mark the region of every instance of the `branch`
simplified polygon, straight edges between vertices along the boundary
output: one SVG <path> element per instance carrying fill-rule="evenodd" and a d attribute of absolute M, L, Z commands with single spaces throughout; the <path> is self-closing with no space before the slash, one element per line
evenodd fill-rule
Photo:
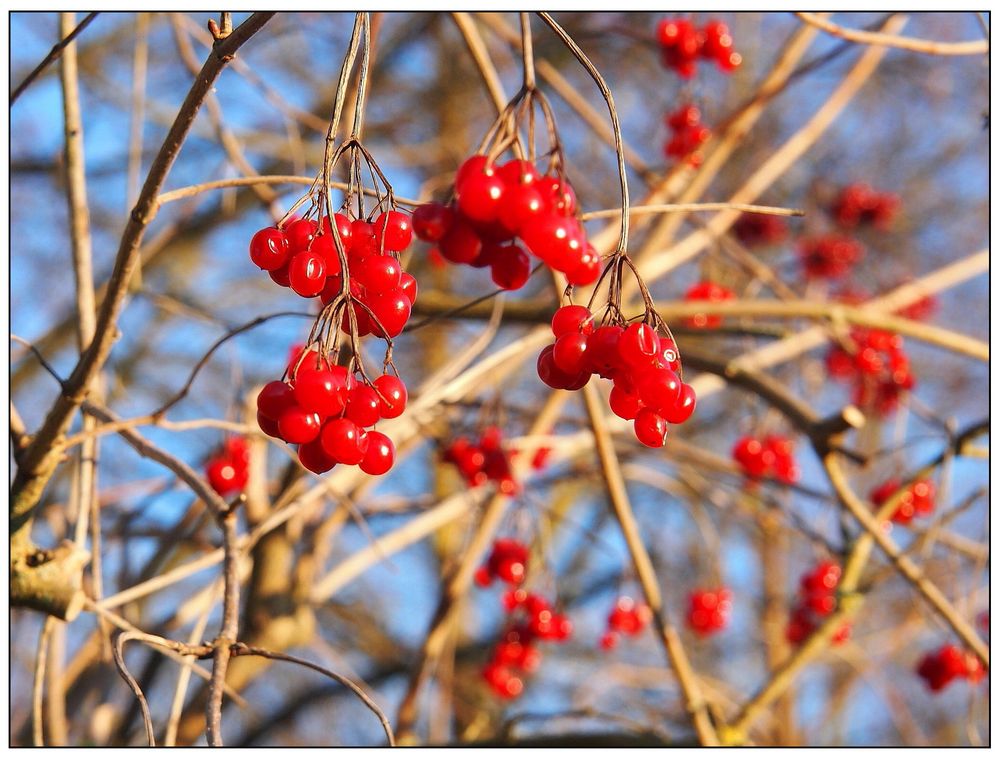
<path fill-rule="evenodd" d="M 947 56 L 981 55 L 989 53 L 989 43 L 988 39 L 957 42 L 940 42 L 890 34 L 853 29 L 836 24 L 815 13 L 798 12 L 794 14 L 806 24 L 816 27 L 832 35 L 851 42 L 895 48 L 932 55 Z"/>
<path fill-rule="evenodd" d="M 9 98 L 11 107 L 20 96 L 49 65 L 59 58 L 63 51 L 94 19 L 99 13 L 91 11 L 75 29 L 54 46 L 46 56 L 15 90 Z"/>
<path fill-rule="evenodd" d="M 86 398 L 93 378 L 104 364 L 117 337 L 116 320 L 125 298 L 128 284 L 139 257 L 139 249 L 156 204 L 156 198 L 182 146 L 202 103 L 222 70 L 238 49 L 272 17 L 274 13 L 255 13 L 215 48 L 202 68 L 179 111 L 150 169 L 136 205 L 131 213 L 121 240 L 105 298 L 101 306 L 92 343 L 80 358 L 44 422 L 25 452 L 11 488 L 11 532 L 16 533 L 28 526 L 41 495 L 61 459 L 56 442 L 65 432 L 75 412 Z"/>

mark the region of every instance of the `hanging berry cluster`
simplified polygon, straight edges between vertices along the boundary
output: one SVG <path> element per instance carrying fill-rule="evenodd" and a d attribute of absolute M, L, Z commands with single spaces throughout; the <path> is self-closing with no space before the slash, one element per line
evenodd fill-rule
<path fill-rule="evenodd" d="M 523 287 L 531 273 L 531 254 L 556 271 L 563 273 L 571 284 L 592 284 L 600 274 L 599 255 L 589 242 L 580 218 L 575 194 L 564 173 L 565 163 L 552 112 L 545 95 L 533 86 L 525 86 L 505 108 L 487 134 L 475 155 L 468 158 L 457 171 L 449 203 L 429 203 L 415 209 L 414 230 L 420 239 L 436 244 L 440 255 L 451 262 L 481 268 L 490 267 L 494 283 L 503 289 L 514 290 Z M 536 165 L 540 160 L 535 151 L 535 105 L 544 117 L 550 142 L 544 174 Z M 521 134 L 521 124 L 527 121 L 528 137 L 526 146 Z M 501 163 L 501 156 L 512 150 L 516 157 Z"/>
<path fill-rule="evenodd" d="M 901 394 L 914 388 L 916 384 L 904 346 L 902 336 L 883 330 L 855 327 L 844 345 L 832 345 L 826 357 L 826 366 L 830 376 L 838 380 L 851 382 L 853 386 L 853 402 L 860 407 L 879 416 L 890 415 L 898 405 Z"/>
<path fill-rule="evenodd" d="M 702 637 L 706 637 L 723 629 L 728 623 L 732 608 L 732 593 L 727 587 L 710 590 L 700 590 L 693 592 L 689 595 L 689 605 L 686 618 L 689 628 Z"/>
<path fill-rule="evenodd" d="M 882 231 L 889 230 L 901 205 L 901 198 L 893 193 L 875 191 L 871 186 L 865 183 L 853 183 L 844 187 L 839 191 L 830 208 L 830 213 L 837 224 L 844 228 L 851 229 L 864 225 L 871 225 Z"/>
<path fill-rule="evenodd" d="M 804 575 L 800 581 L 799 599 L 792 611 L 786 631 L 786 637 L 791 644 L 800 644 L 816 630 L 824 618 L 832 613 L 837 605 L 835 593 L 841 577 L 841 567 L 834 561 L 822 561 L 810 572 Z M 832 644 L 841 644 L 849 638 L 851 629 L 850 622 L 845 622 L 832 637 Z"/>
<path fill-rule="evenodd" d="M 935 651 L 925 654 L 918 664 L 916 671 L 932 692 L 938 693 L 956 679 L 964 678 L 971 684 L 977 683 L 985 677 L 986 671 L 978 657 L 951 644 L 946 644 Z"/>
<path fill-rule="evenodd" d="M 742 468 L 745 474 L 752 478 L 772 477 L 784 483 L 793 484 L 799 480 L 800 471 L 794 457 L 794 441 L 781 435 L 769 435 L 760 440 L 750 435 L 739 438 L 732 451 L 733 458 Z"/>
<path fill-rule="evenodd" d="M 781 216 L 757 213 L 742 213 L 732 227 L 734 235 L 746 246 L 753 247 L 777 244 L 787 238 L 788 230 L 786 222 Z"/>
<path fill-rule="evenodd" d="M 223 497 L 231 496 L 243 490 L 248 480 L 249 451 L 246 440 L 242 437 L 234 436 L 226 440 L 221 447 L 210 456 L 205 465 L 205 473 L 209 484 L 216 493 Z"/>
<path fill-rule="evenodd" d="M 839 279 L 849 274 L 853 268 L 864 256 L 864 249 L 860 243 L 850 237 L 834 234 L 828 234 L 823 236 L 802 238 L 799 243 L 798 251 L 803 271 L 806 277 L 812 279 Z"/>
<path fill-rule="evenodd" d="M 380 420 L 398 417 L 405 408 L 408 393 L 392 362 L 392 339 L 400 334 L 408 319 L 416 293 L 416 281 L 402 270 L 399 255 L 413 240 L 409 216 L 398 210 L 392 188 L 370 154 L 354 136 L 334 151 L 329 138 L 322 173 L 276 228 L 260 230 L 251 243 L 251 257 L 273 274 L 284 269 L 278 265 L 283 249 L 290 256 L 286 264 L 290 286 L 301 296 L 320 296 L 322 307 L 303 348 L 297 351 L 281 380 L 269 382 L 258 396 L 258 422 L 265 433 L 298 446 L 299 461 L 309 470 L 321 474 L 338 464 L 357 465 L 372 476 L 384 474 L 394 465 L 395 448 L 389 437 L 373 428 Z M 369 334 L 385 340 L 386 348 L 379 377 L 371 379 L 362 360 L 361 339 Z M 339 212 L 335 212 L 331 196 L 331 175 L 343 158 L 348 180 Z M 362 176 L 372 176 L 373 188 L 364 188 Z M 305 209 L 301 216 L 289 221 L 300 208 Z"/>
<path fill-rule="evenodd" d="M 695 75 L 698 59 L 714 60 L 719 68 L 727 74 L 733 72 L 742 63 L 742 56 L 733 49 L 733 39 L 726 24 L 720 21 L 711 21 L 699 30 L 691 21 L 684 19 L 664 19 L 658 23 L 656 37 L 661 46 L 662 63 L 665 67 L 674 70 L 681 78 L 690 79 Z"/>
<path fill-rule="evenodd" d="M 735 293 L 722 285 L 707 280 L 698 282 L 690 287 L 683 298 L 687 301 L 696 301 L 719 302 L 735 299 Z M 707 314 L 699 313 L 684 319 L 684 325 L 690 328 L 709 329 L 718 328 L 723 323 L 723 316 L 716 314 Z"/>
<path fill-rule="evenodd" d="M 891 518 L 892 522 L 904 525 L 910 523 L 914 517 L 926 516 L 933 513 L 935 505 L 934 501 L 935 491 L 934 483 L 929 479 L 919 479 L 908 486 L 900 496 L 899 503 L 893 512 Z M 875 489 L 869 494 L 876 511 L 900 490 L 901 483 L 898 478 L 891 478 Z"/>
<path fill-rule="evenodd" d="M 483 587 L 489 586 L 495 578 L 509 585 L 502 599 L 503 608 L 511 616 L 482 672 L 484 678 L 494 693 L 503 698 L 515 698 L 523 691 L 524 681 L 516 672 L 530 673 L 536 671 L 543 658 L 536 642 L 564 642 L 572 636 L 573 626 L 569 617 L 554 610 L 552 605 L 544 596 L 519 588 L 527 576 L 529 553 L 527 546 L 515 539 L 496 539 L 486 562 L 475 573 L 476 583 Z"/>
<path fill-rule="evenodd" d="M 637 636 L 648 626 L 652 619 L 652 612 L 650 607 L 643 602 L 637 602 L 628 596 L 619 596 L 607 618 L 607 628 L 599 643 L 600 647 L 605 650 L 611 650 L 617 646 L 621 636 Z"/>
<path fill-rule="evenodd" d="M 701 122 L 701 111 L 697 106 L 687 103 L 666 116 L 665 123 L 671 129 L 672 135 L 664 146 L 664 152 L 667 158 L 677 160 L 686 159 L 687 163 L 693 167 L 698 167 L 702 161 L 702 156 L 699 147 L 711 137 L 711 130 Z"/>
<path fill-rule="evenodd" d="M 499 492 L 512 496 L 518 494 L 521 488 L 514 476 L 511 464 L 511 454 L 504 449 L 502 432 L 498 426 L 490 425 L 483 429 L 475 444 L 466 436 L 461 436 L 455 439 L 443 450 L 442 459 L 455 465 L 469 487 L 478 487 L 489 481 L 496 481 Z"/>

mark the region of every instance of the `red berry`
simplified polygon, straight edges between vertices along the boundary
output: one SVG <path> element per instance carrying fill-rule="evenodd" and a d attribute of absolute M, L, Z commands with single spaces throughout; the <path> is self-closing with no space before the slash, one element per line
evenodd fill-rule
<path fill-rule="evenodd" d="M 356 269 L 352 266 L 352 271 L 356 270 L 357 279 L 367 292 L 374 294 L 389 292 L 399 287 L 402 273 L 400 262 L 390 255 L 375 255 L 364 258 L 361 265 Z"/>
<path fill-rule="evenodd" d="M 593 333 L 594 329 L 593 317 L 589 309 L 581 305 L 567 305 L 558 309 L 552 318 L 551 327 L 555 338 L 570 333 L 582 333 L 586 335 Z"/>
<path fill-rule="evenodd" d="M 290 283 L 289 274 L 289 263 L 287 262 L 283 265 L 276 269 L 268 271 L 268 274 L 271 279 L 280 286 L 285 287 L 289 287 Z"/>
<path fill-rule="evenodd" d="M 640 409 L 634 421 L 634 429 L 636 437 L 641 443 L 649 447 L 657 448 L 664 446 L 667 429 L 667 422 L 663 417 L 648 407 Z"/>
<path fill-rule="evenodd" d="M 303 467 L 312 472 L 318 474 L 324 473 L 332 469 L 336 465 L 337 460 L 329 456 L 322 445 L 321 440 L 317 438 L 310 442 L 299 446 L 298 453 L 298 458 Z"/>
<path fill-rule="evenodd" d="M 655 357 L 659 352 L 660 346 L 659 339 L 654 329 L 646 323 L 633 323 L 626 328 L 618 343 L 618 351 L 621 358 L 627 365 L 638 368 L 652 365 Z"/>
<path fill-rule="evenodd" d="M 588 337 L 579 332 L 565 334 L 554 342 L 552 355 L 555 365 L 563 372 L 570 375 L 576 375 L 584 371 L 587 359 Z"/>
<path fill-rule="evenodd" d="M 689 384 L 682 383 L 678 400 L 671 406 L 662 408 L 662 414 L 669 423 L 676 424 L 683 423 L 690 418 L 694 411 L 696 406 L 696 396 L 693 387 Z"/>
<path fill-rule="evenodd" d="M 373 426 L 380 418 L 380 399 L 378 393 L 370 386 L 362 384 L 351 389 L 347 394 L 346 410 L 345 416 L 362 428 Z"/>
<path fill-rule="evenodd" d="M 210 460 L 206 467 L 206 476 L 210 485 L 219 495 L 225 497 L 240 491 L 245 483 L 245 470 L 243 475 L 244 481 L 240 482 L 236 466 L 229 459 L 222 457 L 215 457 Z"/>
<path fill-rule="evenodd" d="M 428 203 L 415 208 L 412 218 L 413 231 L 422 240 L 432 242 L 439 242 L 448 231 L 454 219 L 454 211 L 449 207 L 439 203 Z"/>
<path fill-rule="evenodd" d="M 339 415 L 344 409 L 347 397 L 346 369 L 340 368 L 339 371 L 329 370 L 307 371 L 300 371 L 296 378 L 294 392 L 297 403 L 304 409 L 315 412 L 324 417 Z"/>
<path fill-rule="evenodd" d="M 402 272 L 400 278 L 399 289 L 404 293 L 409 300 L 412 306 L 415 302 L 417 298 L 418 287 L 416 279 L 410 273 Z"/>
<path fill-rule="evenodd" d="M 411 219 L 409 215 L 395 210 L 390 210 L 379 216 L 374 225 L 377 239 L 382 243 L 382 249 L 395 252 L 400 252 L 406 249 L 412 241 L 413 232 Z"/>
<path fill-rule="evenodd" d="M 320 434 L 321 421 L 319 415 L 298 406 L 293 406 L 284 410 L 278 418 L 278 427 L 282 438 L 287 442 L 293 444 L 302 444 L 310 442 Z"/>
<path fill-rule="evenodd" d="M 326 264 L 324 259 L 321 255 L 310 252 L 300 252 L 290 259 L 288 276 L 291 288 L 302 297 L 312 297 L 319 294 L 323 289 L 326 283 Z"/>
<path fill-rule="evenodd" d="M 257 397 L 257 410 L 265 417 L 272 420 L 276 420 L 284 410 L 295 404 L 295 397 L 291 386 L 281 381 L 271 381 L 263 387 Z"/>
<path fill-rule="evenodd" d="M 389 437 L 379 431 L 369 431 L 367 435 L 368 441 L 367 449 L 360 464 L 361 470 L 370 475 L 381 475 L 387 472 L 393 466 L 395 455 L 394 445 Z"/>
<path fill-rule="evenodd" d="M 299 219 L 291 222 L 286 228 L 285 233 L 288 243 L 290 254 L 293 256 L 301 252 L 307 251 L 318 228 L 317 222 L 306 219 Z"/>
<path fill-rule="evenodd" d="M 288 259 L 289 253 L 288 241 L 283 231 L 273 227 L 267 227 L 255 233 L 251 240 L 249 251 L 251 260 L 262 269 L 270 271 L 282 267 Z"/>
<path fill-rule="evenodd" d="M 470 263 L 478 258 L 482 250 L 483 242 L 474 228 L 464 220 L 458 219 L 453 223 L 448 231 L 440 240 L 439 249 L 442 255 L 448 260 L 454 263 Z"/>
<path fill-rule="evenodd" d="M 636 394 L 623 390 L 621 387 L 616 385 L 612 388 L 609 398 L 609 404 L 610 408 L 615 415 L 625 420 L 631 420 L 635 419 L 641 408 L 642 404 L 639 398 Z"/>
<path fill-rule="evenodd" d="M 369 306 L 377 321 L 372 328 L 372 332 L 379 336 L 394 338 L 401 333 L 410 316 L 411 308 L 411 303 L 408 297 L 398 288 L 389 292 L 375 295 L 369 302 Z"/>
<path fill-rule="evenodd" d="M 645 406 L 658 412 L 667 412 L 676 406 L 680 398 L 681 388 L 681 382 L 677 374 L 668 368 L 650 368 L 637 375 L 634 380 L 636 392 Z"/>
<path fill-rule="evenodd" d="M 379 395 L 381 417 L 388 419 L 396 418 L 402 414 L 405 408 L 407 400 L 407 392 L 405 384 L 396 376 L 389 374 L 385 374 L 374 380 L 374 387 Z"/>
<path fill-rule="evenodd" d="M 456 184 L 457 200 L 458 206 L 464 215 L 475 221 L 484 222 L 489 222 L 497 220 L 502 203 L 505 185 L 502 179 L 495 175 L 481 173 L 468 176 L 460 185 Z"/>
<path fill-rule="evenodd" d="M 281 438 L 280 432 L 277 421 L 264 415 L 258 410 L 257 413 L 257 422 L 262 432 L 271 437 L 276 438 Z"/>
<path fill-rule="evenodd" d="M 358 464 L 364 459 L 367 448 L 367 436 L 359 426 L 348 418 L 336 418 L 329 420 L 323 425 L 320 440 L 323 448 L 329 457 L 343 464 L 352 465 Z"/>
<path fill-rule="evenodd" d="M 530 258 L 516 243 L 496 248 L 491 263 L 493 281 L 498 287 L 508 290 L 515 290 L 521 288 L 527 281 L 531 274 Z"/>

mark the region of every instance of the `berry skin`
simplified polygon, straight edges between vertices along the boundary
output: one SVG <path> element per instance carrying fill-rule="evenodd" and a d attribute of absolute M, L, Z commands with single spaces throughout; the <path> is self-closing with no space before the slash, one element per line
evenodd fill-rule
<path fill-rule="evenodd" d="M 401 334 L 410 316 L 411 304 L 409 298 L 398 288 L 394 290 L 374 296 L 368 304 L 378 323 L 373 324 L 372 332 L 378 335 L 393 338 Z"/>
<path fill-rule="evenodd" d="M 662 416 L 648 407 L 643 407 L 638 413 L 634 421 L 634 430 L 637 439 L 646 446 L 654 448 L 662 447 L 665 442 L 667 431 L 667 422 Z"/>
<path fill-rule="evenodd" d="M 290 287 L 289 270 L 289 264 L 287 263 L 276 269 L 268 271 L 268 274 L 271 279 L 280 286 L 285 287 Z"/>
<path fill-rule="evenodd" d="M 257 397 L 257 408 L 259 413 L 270 420 L 277 420 L 285 409 L 295 404 L 296 400 L 291 386 L 281 381 L 272 381 L 264 386 Z"/>
<path fill-rule="evenodd" d="M 418 290 L 417 280 L 411 274 L 403 272 L 400 277 L 399 289 L 409 300 L 412 306 L 416 302 Z"/>
<path fill-rule="evenodd" d="M 552 318 L 551 327 L 555 338 L 571 333 L 582 333 L 586 335 L 593 333 L 594 329 L 593 317 L 591 313 L 586 307 L 579 305 L 567 305 L 558 309 Z"/>
<path fill-rule="evenodd" d="M 374 294 L 380 294 L 392 291 L 399 287 L 402 273 L 399 261 L 390 255 L 374 255 L 363 259 L 357 271 L 358 282 L 364 287 L 366 292 Z"/>
<path fill-rule="evenodd" d="M 486 155 L 477 154 L 466 159 L 456 172 L 454 185 L 458 190 L 470 176 L 484 174 L 491 176 L 496 172 L 496 166 L 490 162 Z"/>
<path fill-rule="evenodd" d="M 539 189 L 534 186 L 522 184 L 514 186 L 508 184 L 504 192 L 497 218 L 502 226 L 513 234 L 519 234 L 521 230 L 530 226 L 543 216 L 545 209 L 545 200 Z"/>
<path fill-rule="evenodd" d="M 288 277 L 291 288 L 302 297 L 312 297 L 318 295 L 323 289 L 326 284 L 326 264 L 324 259 L 321 255 L 310 252 L 300 252 L 292 257 L 289 263 Z"/>
<path fill-rule="evenodd" d="M 299 219 L 289 223 L 285 230 L 285 233 L 288 243 L 290 255 L 293 256 L 301 252 L 307 251 L 318 228 L 316 222 L 306 219 Z"/>
<path fill-rule="evenodd" d="M 466 217 L 475 221 L 486 223 L 497 220 L 502 204 L 505 187 L 504 181 L 497 176 L 484 173 L 469 175 L 462 183 L 456 185 L 458 207 Z"/>
<path fill-rule="evenodd" d="M 483 247 L 482 240 L 473 227 L 464 220 L 456 220 L 439 242 L 439 249 L 442 256 L 453 263 L 463 263 L 468 264 L 478 259 Z"/>
<path fill-rule="evenodd" d="M 636 391 L 645 406 L 661 413 L 674 407 L 680 398 L 681 388 L 681 382 L 677 374 L 667 368 L 654 368 L 644 372 L 635 378 Z"/>
<path fill-rule="evenodd" d="M 223 457 L 216 457 L 209 461 L 206 467 L 206 477 L 211 487 L 221 496 L 225 497 L 240 491 L 245 484 L 246 478 L 245 466 L 243 467 L 241 480 L 240 472 L 230 459 Z"/>
<path fill-rule="evenodd" d="M 381 475 L 387 472 L 393 466 L 395 455 L 395 450 L 391 439 L 381 432 L 370 430 L 367 434 L 368 440 L 367 449 L 360 464 L 361 470 L 370 475 Z"/>
<path fill-rule="evenodd" d="M 326 453 L 325 449 L 322 445 L 320 439 L 315 439 L 309 443 L 300 445 L 298 451 L 298 458 L 303 467 L 312 472 L 318 474 L 326 473 L 336 465 L 337 461 Z"/>
<path fill-rule="evenodd" d="M 491 264 L 491 272 L 494 283 L 499 287 L 506 290 L 515 290 L 521 288 L 527 281 L 531 273 L 530 258 L 516 243 L 497 248 L 492 257 Z"/>
<path fill-rule="evenodd" d="M 400 416 L 404 411 L 407 400 L 407 392 L 405 384 L 396 376 L 389 374 L 385 374 L 374 380 L 374 387 L 379 395 L 380 409 L 381 418 L 391 419 Z"/>
<path fill-rule="evenodd" d="M 417 237 L 427 242 L 439 242 L 449 230 L 454 220 L 455 214 L 451 207 L 437 203 L 428 203 L 415 208 L 412 218 L 413 230 Z"/>
<path fill-rule="evenodd" d="M 624 420 L 634 420 L 642 407 L 641 401 L 637 395 L 626 391 L 617 385 L 612 388 L 609 398 L 609 405 L 613 413 Z"/>
<path fill-rule="evenodd" d="M 381 402 L 378 394 L 375 389 L 363 384 L 355 387 L 347 393 L 346 411 L 345 416 L 362 428 L 367 428 L 377 423 L 380 418 L 380 406 Z"/>
<path fill-rule="evenodd" d="M 305 444 L 319 436 L 321 425 L 320 417 L 314 412 L 310 412 L 298 406 L 292 406 L 283 411 L 278 419 L 278 426 L 281 436 L 286 442 L 294 444 Z"/>
<path fill-rule="evenodd" d="M 280 432 L 277 421 L 264 415 L 258 410 L 257 413 L 257 423 L 262 432 L 273 438 L 281 438 Z"/>
<path fill-rule="evenodd" d="M 339 415 L 345 407 L 347 396 L 346 370 L 340 368 L 340 371 L 329 370 L 307 371 L 300 371 L 295 382 L 294 395 L 298 405 L 323 417 Z"/>
<path fill-rule="evenodd" d="M 324 450 L 329 457 L 341 463 L 348 465 L 357 465 L 364 459 L 367 449 L 366 442 L 367 436 L 357 424 L 346 418 L 329 419 L 323 426 L 320 439 Z"/>
<path fill-rule="evenodd" d="M 679 424 L 683 423 L 690 418 L 694 411 L 696 406 L 696 397 L 695 392 L 692 386 L 688 384 L 682 384 L 679 397 L 676 403 L 669 407 L 663 409 L 662 414 L 667 421 L 672 424 Z"/>
<path fill-rule="evenodd" d="M 390 210 L 379 216 L 374 225 L 377 238 L 383 242 L 384 250 L 400 252 L 406 249 L 412 241 L 413 233 L 412 222 L 409 215 L 395 210 Z"/>
<path fill-rule="evenodd" d="M 249 251 L 251 260 L 261 269 L 269 271 L 282 267 L 288 259 L 289 255 L 288 241 L 283 231 L 272 227 L 267 227 L 257 232 L 251 239 Z"/>
<path fill-rule="evenodd" d="M 660 345 L 658 336 L 652 327 L 645 323 L 633 323 L 626 328 L 619 341 L 618 346 L 619 355 L 625 364 L 636 368 L 650 366 L 659 351 Z"/>
<path fill-rule="evenodd" d="M 587 360 L 588 338 L 581 333 L 568 333 L 558 338 L 553 345 L 552 357 L 555 364 L 561 371 L 574 376 L 584 370 Z"/>

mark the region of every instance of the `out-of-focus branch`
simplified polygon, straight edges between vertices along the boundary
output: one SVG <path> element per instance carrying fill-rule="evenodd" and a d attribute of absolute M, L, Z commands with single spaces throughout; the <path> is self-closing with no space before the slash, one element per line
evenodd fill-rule
<path fill-rule="evenodd" d="M 957 42 L 940 42 L 885 33 L 873 32 L 846 27 L 830 21 L 819 14 L 806 12 L 796 12 L 795 15 L 806 24 L 816 27 L 834 36 L 856 43 L 889 47 L 932 55 L 947 56 L 981 55 L 989 52 L 989 43 L 988 39 Z"/>
<path fill-rule="evenodd" d="M 10 96 L 10 103 L 11 107 L 19 97 L 48 66 L 60 57 L 66 48 L 94 19 L 99 13 L 91 12 L 69 33 L 55 45 L 41 62 L 28 75 Z"/>

